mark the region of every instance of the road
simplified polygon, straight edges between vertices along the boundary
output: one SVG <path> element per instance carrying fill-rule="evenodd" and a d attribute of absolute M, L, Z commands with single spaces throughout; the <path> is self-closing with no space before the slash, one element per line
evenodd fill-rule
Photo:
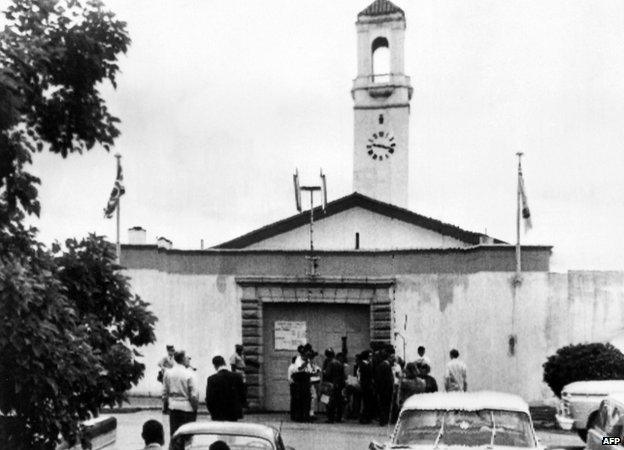
<path fill-rule="evenodd" d="M 366 425 L 360 425 L 356 423 L 338 424 L 326 424 L 322 423 L 308 424 L 292 423 L 286 420 L 286 415 L 268 414 L 247 417 L 244 421 L 252 421 L 267 424 L 278 428 L 283 417 L 282 433 L 285 444 L 293 447 L 297 450 L 324 450 L 328 449 L 347 450 L 366 450 L 371 440 L 385 441 L 391 432 L 391 428 Z M 140 436 L 142 425 L 147 419 L 155 419 L 161 421 L 165 427 L 168 438 L 168 416 L 161 415 L 159 411 L 141 411 L 134 413 L 114 414 L 118 421 L 117 428 L 117 443 L 114 449 L 119 450 L 135 450 L 142 449 L 144 444 Z M 537 432 L 543 446 L 572 447 L 583 447 L 583 443 L 575 434 L 558 431 L 541 431 Z M 208 420 L 208 416 L 199 415 L 199 420 Z"/>

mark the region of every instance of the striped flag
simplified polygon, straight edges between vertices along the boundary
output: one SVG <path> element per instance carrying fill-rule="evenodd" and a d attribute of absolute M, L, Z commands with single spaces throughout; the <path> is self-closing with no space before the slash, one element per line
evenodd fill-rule
<path fill-rule="evenodd" d="M 114 213 L 118 206 L 120 197 L 125 194 L 125 189 L 123 185 L 123 180 L 122 169 L 120 164 L 118 164 L 117 176 L 107 204 L 104 210 L 104 218 L 112 218 Z"/>
<path fill-rule="evenodd" d="M 519 167 L 519 186 L 521 202 L 521 212 L 525 227 L 525 231 L 532 229 L 532 224 L 530 210 L 528 204 L 527 198 L 522 171 L 521 167 Z"/>

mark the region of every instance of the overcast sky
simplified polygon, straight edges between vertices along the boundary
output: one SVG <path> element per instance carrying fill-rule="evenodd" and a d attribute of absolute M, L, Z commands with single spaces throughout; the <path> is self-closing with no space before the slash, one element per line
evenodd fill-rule
<path fill-rule="evenodd" d="M 126 229 L 139 224 L 148 230 L 148 242 L 165 235 L 179 248 L 199 248 L 201 238 L 209 247 L 295 213 L 291 174 L 298 166 L 303 182 L 315 180 L 320 166 L 326 172 L 330 200 L 352 192 L 353 107 L 350 91 L 356 72 L 355 15 L 371 1 L 271 1 L 203 1 L 111 0 L 106 3 L 128 26 L 133 45 L 122 59 L 118 90 L 103 89 L 111 109 L 123 122 L 115 151 L 121 152 L 127 193 L 122 200 L 122 243 L 127 239 Z M 624 212 L 624 2 L 618 0 L 582 1 L 396 0 L 407 16 L 406 69 L 413 86 L 410 132 L 410 208 L 419 213 L 511 242 L 515 241 L 516 151 L 524 151 L 525 181 L 535 228 L 523 237 L 525 243 L 554 245 L 553 269 L 624 269 Z M 101 216 L 116 174 L 114 154 L 97 148 L 85 155 L 72 155 L 66 160 L 45 153 L 36 158 L 35 169 L 42 179 L 41 239 L 48 242 L 94 231 L 114 238 L 115 222 Z"/>

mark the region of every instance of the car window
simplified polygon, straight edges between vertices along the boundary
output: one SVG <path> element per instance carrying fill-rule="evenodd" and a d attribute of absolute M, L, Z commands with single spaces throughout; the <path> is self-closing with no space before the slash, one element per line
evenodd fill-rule
<path fill-rule="evenodd" d="M 218 441 L 222 441 L 226 443 L 231 450 L 274 450 L 273 444 L 269 441 L 260 437 L 248 436 L 243 436 L 227 434 L 193 434 L 191 435 L 182 435 L 176 436 L 171 444 L 171 448 L 175 450 L 209 450 L 210 445 Z"/>
<path fill-rule="evenodd" d="M 456 410 L 409 410 L 401 414 L 393 440 L 396 445 L 439 445 L 451 446 L 456 445 L 476 447 L 494 445 L 514 447 L 535 447 L 536 442 L 530 420 L 526 413 L 515 411 L 505 411 L 484 409 L 476 411 Z"/>
<path fill-rule="evenodd" d="M 622 413 L 622 407 L 615 405 L 611 410 L 611 412 L 607 426 L 605 429 L 605 435 L 615 437 L 620 437 L 622 433 L 623 424 L 624 416 Z"/>

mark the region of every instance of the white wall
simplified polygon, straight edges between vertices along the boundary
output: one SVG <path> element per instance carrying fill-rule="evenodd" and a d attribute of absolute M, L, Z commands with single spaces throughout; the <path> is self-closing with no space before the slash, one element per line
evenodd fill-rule
<path fill-rule="evenodd" d="M 539 402 L 552 397 L 552 392 L 542 380 L 543 372 L 542 363 L 559 348 L 572 343 L 595 342 L 606 342 L 621 334 L 624 329 L 624 272 L 572 272 L 560 274 L 534 272 L 523 274 L 523 282 L 515 297 L 511 282 L 512 274 L 500 272 L 474 274 L 404 275 L 398 277 L 395 299 L 395 330 L 406 335 L 408 360 L 415 359 L 418 345 L 424 345 L 432 362 L 432 374 L 439 383 L 443 383 L 444 368 L 449 359 L 448 353 L 451 348 L 457 348 L 468 367 L 469 389 L 491 389 L 515 393 L 532 402 Z M 508 339 L 512 333 L 517 337 L 515 356 L 510 356 Z M 396 341 L 398 352 L 402 354 L 402 343 L 400 339 Z M 407 331 L 402 329 L 407 314 Z"/>
<path fill-rule="evenodd" d="M 424 345 L 432 362 L 432 374 L 442 387 L 444 370 L 450 348 L 457 348 L 468 367 L 468 381 L 470 390 L 491 389 L 517 393 L 530 402 L 539 402 L 552 397 L 551 391 L 542 381 L 542 363 L 559 348 L 570 343 L 608 341 L 624 332 L 624 272 L 571 272 L 564 274 L 533 272 L 523 274 L 523 282 L 515 296 L 511 281 L 513 274 L 506 272 L 482 272 L 473 274 L 398 274 L 394 298 L 394 330 L 405 335 L 407 359 L 414 360 L 418 345 Z M 241 293 L 232 275 L 183 275 L 142 269 L 127 271 L 134 291 L 151 304 L 150 308 L 159 318 L 156 328 L 157 344 L 142 349 L 147 375 L 131 393 L 137 395 L 159 395 L 161 386 L 156 380 L 157 362 L 165 353 L 165 344 L 172 344 L 187 351 L 193 357 L 203 401 L 206 378 L 212 373 L 211 360 L 217 353 L 229 358 L 235 344 L 241 342 Z M 509 337 L 512 333 L 518 336 L 514 356 L 509 355 Z M 396 341 L 398 353 L 402 355 L 402 341 Z M 407 314 L 407 330 L 403 329 Z"/>
<path fill-rule="evenodd" d="M 162 385 L 157 382 L 157 363 L 166 353 L 165 345 L 171 344 L 177 348 L 185 350 L 192 358 L 192 365 L 196 368 L 202 402 L 205 397 L 206 378 L 213 373 L 211 358 L 219 353 L 227 360 L 234 351 L 234 345 L 241 342 L 241 317 L 240 294 L 233 276 L 170 274 L 153 270 L 130 270 L 126 272 L 131 278 L 132 290 L 150 304 L 150 308 L 158 318 L 156 326 L 157 343 L 140 350 L 143 355 L 142 361 L 146 366 L 145 376 L 138 386 L 131 391 L 135 395 L 160 395 Z"/>
<path fill-rule="evenodd" d="M 514 309 L 514 295 L 510 282 L 512 274 L 501 272 L 497 273 L 421 275 L 407 275 L 399 277 L 395 296 L 395 330 L 406 335 L 408 360 L 415 359 L 418 345 L 424 345 L 432 364 L 432 373 L 443 390 L 444 368 L 449 359 L 448 354 L 451 348 L 456 348 L 468 366 L 468 381 L 470 390 L 489 389 L 515 393 L 530 401 L 550 396 L 548 389 L 541 382 L 541 365 L 548 351 L 548 345 L 544 332 L 547 303 L 545 297 L 548 291 L 548 273 L 530 273 L 524 275 L 525 281 L 519 290 Z M 510 334 L 516 334 L 517 340 L 515 357 L 508 356 Z M 397 350 L 402 354 L 402 342 L 398 339 Z M 407 314 L 407 331 L 402 329 Z"/>
<path fill-rule="evenodd" d="M 465 247 L 466 244 L 458 240 L 411 224 L 369 211 L 363 208 L 356 207 L 314 222 L 314 244 L 316 249 L 332 249 L 349 250 L 355 248 L 355 233 L 360 232 L 360 249 L 431 248 L 450 248 Z M 302 249 L 309 248 L 309 226 L 306 225 L 290 231 L 254 244 L 246 248 L 253 249 Z"/>

